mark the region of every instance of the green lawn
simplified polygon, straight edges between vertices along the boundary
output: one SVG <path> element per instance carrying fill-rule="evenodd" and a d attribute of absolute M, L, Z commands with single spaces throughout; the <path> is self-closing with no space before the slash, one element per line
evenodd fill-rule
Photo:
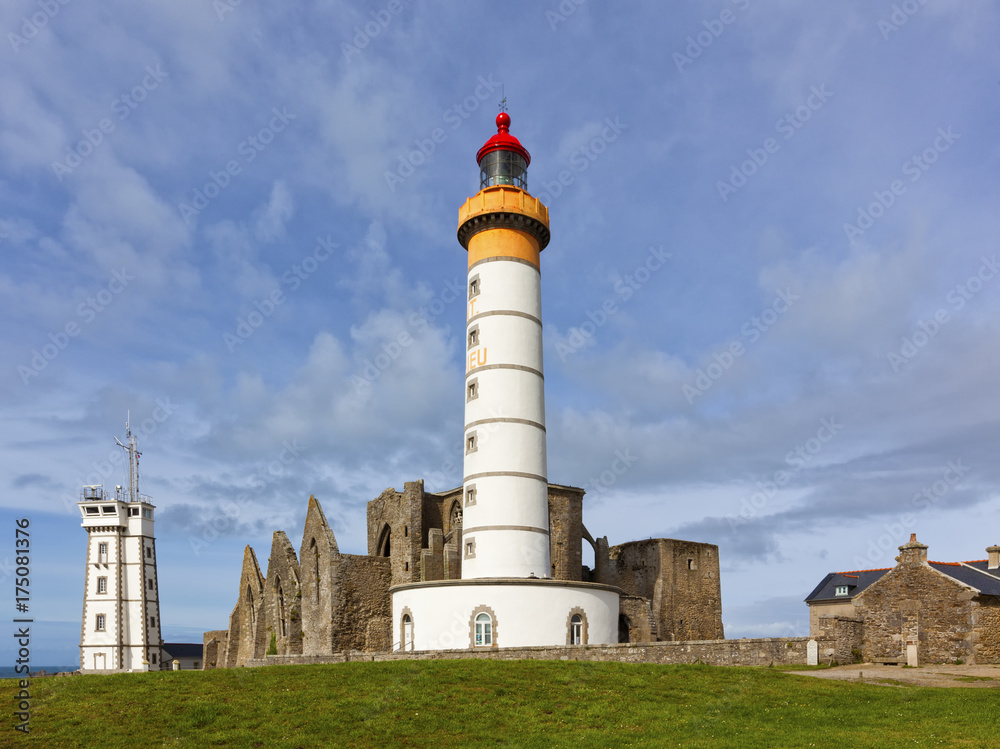
<path fill-rule="evenodd" d="M 905 746 L 993 747 L 1000 728 L 1000 693 L 994 690 L 899 688 L 835 682 L 780 673 L 767 669 L 573 662 L 412 661 L 36 679 L 32 684 L 31 734 L 27 738 L 13 730 L 13 716 L 0 732 L 0 746 L 77 747 L 396 747 L 617 747 L 621 746 L 692 747 L 886 747 Z M 13 706 L 17 683 L 7 679 L 0 683 L 5 705 Z"/>

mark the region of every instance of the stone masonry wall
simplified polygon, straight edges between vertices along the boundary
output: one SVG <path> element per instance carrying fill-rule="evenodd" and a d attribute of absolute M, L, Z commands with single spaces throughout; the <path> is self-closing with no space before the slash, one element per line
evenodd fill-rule
<path fill-rule="evenodd" d="M 914 639 L 918 645 L 918 658 L 920 663 L 942 663 L 962 659 L 968 663 L 975 662 L 976 653 L 973 642 L 973 612 L 977 605 L 973 600 L 976 593 L 973 589 L 935 570 L 924 562 L 911 564 L 901 563 L 855 598 L 856 616 L 864 621 L 863 657 L 865 661 L 905 656 L 907 640 Z"/>
<path fill-rule="evenodd" d="M 549 484 L 548 491 L 551 574 L 552 579 L 575 581 L 582 581 L 582 501 L 585 490 Z"/>
<path fill-rule="evenodd" d="M 206 670 L 225 667 L 225 662 L 220 662 L 220 658 L 224 660 L 228 635 L 228 630 L 218 630 L 214 631 L 205 632 L 203 638 L 203 669 Z"/>
<path fill-rule="evenodd" d="M 388 591 L 393 579 L 389 559 L 356 555 L 342 555 L 331 626 L 332 636 L 332 652 L 343 650 L 378 651 L 391 649 L 391 598 Z"/>
<path fill-rule="evenodd" d="M 811 635 L 821 644 L 818 651 L 819 661 L 822 664 L 834 661 L 841 665 L 851 664 L 859 661 L 862 651 L 864 628 L 864 622 L 860 619 L 841 616 L 825 616 L 817 618 L 815 630 L 811 629 Z"/>
<path fill-rule="evenodd" d="M 377 653 L 344 652 L 322 657 L 269 657 L 246 664 L 251 666 L 369 661 L 487 658 L 501 660 L 568 660 L 668 664 L 702 663 L 719 666 L 765 666 L 798 665 L 806 663 L 808 637 L 676 642 L 638 643 L 587 646 L 567 646 L 508 648 L 492 650 L 468 650 Z"/>
<path fill-rule="evenodd" d="M 268 648 L 273 638 L 277 654 L 303 654 L 301 604 L 300 569 L 296 554 L 284 531 L 274 531 L 263 594 L 264 603 L 267 613 L 267 623 L 264 638 Z"/>
<path fill-rule="evenodd" d="M 993 596 L 981 596 L 976 614 L 975 632 L 976 636 L 975 642 L 976 664 L 1000 664 L 1000 598 Z"/>

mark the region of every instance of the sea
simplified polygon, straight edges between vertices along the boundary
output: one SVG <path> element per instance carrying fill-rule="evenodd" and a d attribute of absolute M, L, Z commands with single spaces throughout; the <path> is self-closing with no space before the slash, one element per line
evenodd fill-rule
<path fill-rule="evenodd" d="M 79 669 L 79 663 L 73 665 L 51 666 L 32 666 L 31 674 L 34 675 L 44 671 L 48 674 L 53 674 L 62 672 L 75 671 Z M 23 678 L 23 675 L 16 674 L 15 667 L 0 667 L 0 679 L 15 678 Z"/>

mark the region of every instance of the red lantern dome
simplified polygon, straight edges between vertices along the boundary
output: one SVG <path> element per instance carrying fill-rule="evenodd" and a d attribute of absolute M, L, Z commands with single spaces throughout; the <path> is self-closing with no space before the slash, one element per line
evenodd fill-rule
<path fill-rule="evenodd" d="M 496 117 L 497 134 L 490 138 L 477 153 L 477 163 L 481 163 L 486 154 L 500 150 L 512 151 L 520 155 L 525 161 L 525 166 L 530 165 L 530 154 L 520 143 L 518 139 L 508 133 L 511 119 L 508 113 L 502 112 Z"/>

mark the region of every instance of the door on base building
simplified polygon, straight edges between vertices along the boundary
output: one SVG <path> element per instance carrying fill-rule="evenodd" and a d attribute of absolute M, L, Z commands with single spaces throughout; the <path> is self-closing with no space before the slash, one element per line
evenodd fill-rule
<path fill-rule="evenodd" d="M 413 638 L 412 621 L 410 615 L 404 615 L 403 620 L 403 651 L 413 650 Z"/>
<path fill-rule="evenodd" d="M 104 653 L 98 653 L 94 655 L 94 668 L 97 670 L 106 670 L 106 659 Z"/>

